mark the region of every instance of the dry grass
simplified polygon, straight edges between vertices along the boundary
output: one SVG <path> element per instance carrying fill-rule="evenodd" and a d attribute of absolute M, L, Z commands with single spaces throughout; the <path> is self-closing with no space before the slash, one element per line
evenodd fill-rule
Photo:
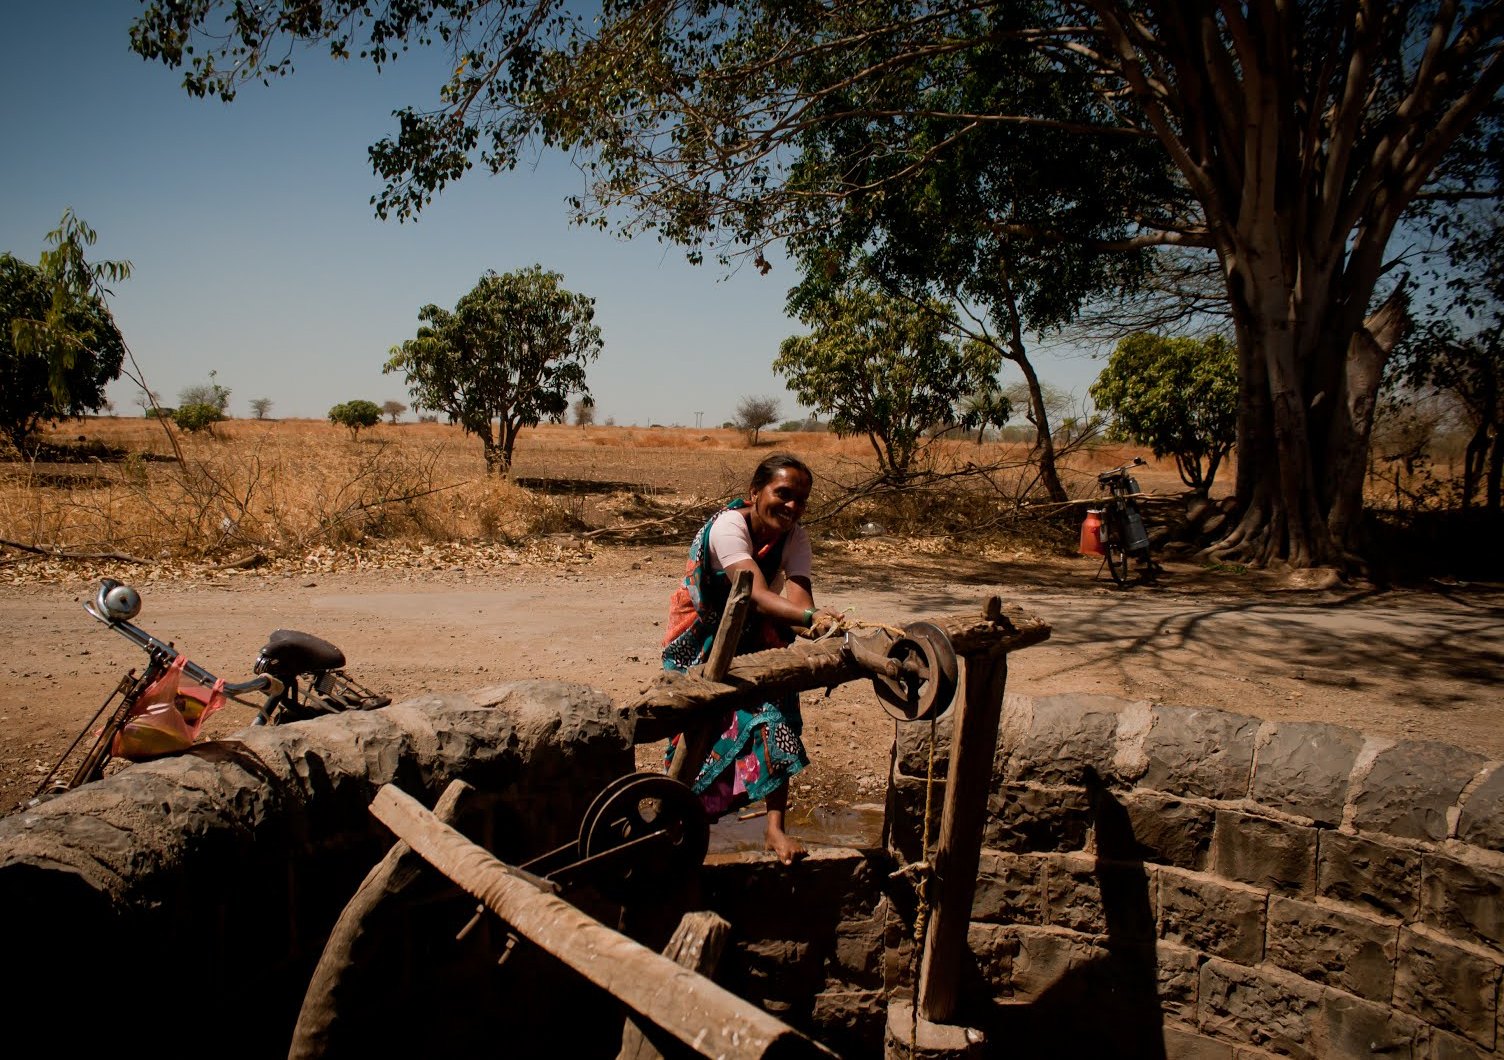
<path fill-rule="evenodd" d="M 610 536 L 673 539 L 715 505 L 741 493 L 756 463 L 776 448 L 797 452 L 817 476 L 809 520 L 827 538 L 856 537 L 868 521 L 905 534 L 1039 533 L 1018 527 L 1021 503 L 1034 481 L 1025 446 L 939 442 L 926 451 L 927 486 L 854 497 L 850 490 L 873 480 L 873 455 L 867 440 L 820 433 L 766 433 L 755 449 L 737 430 L 543 426 L 523 432 L 516 451 L 517 481 L 549 480 L 546 493 L 486 476 L 479 443 L 447 424 L 380 425 L 355 439 L 322 420 L 227 421 L 212 436 L 178 436 L 184 459 L 179 463 L 160 424 L 136 418 L 92 418 L 65 424 L 46 438 L 58 452 L 94 450 L 93 456 L 0 464 L 0 538 L 54 553 L 114 552 L 145 559 L 301 558 L 316 549 L 489 542 L 520 546 L 561 530 Z M 1095 471 L 1129 459 L 1131 451 L 1104 447 L 1074 455 L 1064 474 L 1073 494 L 1091 496 Z M 1173 471 L 1150 467 L 1142 477 L 1145 487 L 1179 491 Z"/>

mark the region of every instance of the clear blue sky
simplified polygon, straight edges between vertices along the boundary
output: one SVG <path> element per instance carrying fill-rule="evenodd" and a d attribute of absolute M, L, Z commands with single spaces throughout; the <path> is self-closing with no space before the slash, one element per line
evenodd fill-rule
<path fill-rule="evenodd" d="M 489 269 L 504 272 L 537 263 L 563 274 L 565 287 L 593 296 L 606 347 L 588 375 L 600 418 L 628 423 L 720 424 L 745 395 L 776 395 L 788 419 L 801 412 L 770 367 L 780 341 L 800 328 L 783 313 L 784 294 L 796 276 L 779 256 L 767 277 L 748 267 L 728 276 L 718 266 L 690 266 L 676 247 L 570 226 L 563 199 L 579 187 L 580 177 L 562 156 L 545 154 L 533 169 L 493 177 L 475 170 L 436 199 L 415 224 L 376 220 L 368 201 L 378 188 L 365 149 L 394 128 L 391 110 L 430 103 L 441 79 L 440 57 L 408 56 L 379 76 L 367 65 L 307 55 L 289 80 L 245 87 L 233 104 L 189 98 L 175 73 L 129 51 L 127 27 L 140 6 L 132 0 L 8 0 L 0 34 L 0 145 L 4 146 L 0 249 L 34 261 L 68 205 L 100 234 L 94 257 L 129 259 L 135 273 L 115 288 L 115 317 L 153 388 L 172 404 L 182 386 L 206 382 L 211 369 L 232 392 L 231 413 L 245 417 L 251 398 L 269 397 L 273 416 L 322 416 L 336 402 L 357 398 L 408 400 L 402 378 L 380 373 L 389 347 L 414 334 L 423 304 L 451 306 Z M 1099 365 L 1086 358 L 1039 356 L 1043 378 L 1082 396 Z M 133 411 L 137 390 L 123 380 L 110 391 L 119 411 Z"/>

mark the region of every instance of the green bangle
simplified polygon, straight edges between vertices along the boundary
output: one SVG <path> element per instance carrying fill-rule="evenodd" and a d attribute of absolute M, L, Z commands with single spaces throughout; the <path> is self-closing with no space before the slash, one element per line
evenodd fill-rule
<path fill-rule="evenodd" d="M 804 611 L 803 624 L 807 627 L 812 626 L 816 613 L 815 609 L 811 608 Z"/>

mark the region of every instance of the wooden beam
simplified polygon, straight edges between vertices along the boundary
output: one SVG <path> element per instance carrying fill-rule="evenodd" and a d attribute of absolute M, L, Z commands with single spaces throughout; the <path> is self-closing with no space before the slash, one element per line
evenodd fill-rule
<path fill-rule="evenodd" d="M 704 664 L 690 672 L 692 676 L 717 684 L 724 678 L 732 662 L 746 622 L 753 609 L 752 597 L 753 577 L 750 569 L 737 571 L 713 644 Z M 686 725 L 678 742 L 668 772 L 669 776 L 686 785 L 693 784 L 718 735 L 714 717 L 706 716 Z"/>
<path fill-rule="evenodd" d="M 840 637 L 817 641 L 802 641 L 790 647 L 737 656 L 731 662 L 722 681 L 665 671 L 657 683 L 623 709 L 635 718 L 635 743 L 655 742 L 683 730 L 697 717 L 714 711 L 787 693 L 827 688 L 855 680 L 865 679 L 870 675 L 844 652 Z M 970 615 L 941 617 L 934 621 L 945 631 L 959 656 L 992 655 L 1013 651 L 1043 642 L 1050 636 L 1050 625 L 1015 606 L 999 604 L 994 617 Z"/>
<path fill-rule="evenodd" d="M 1006 653 L 976 654 L 965 656 L 964 692 L 952 718 L 952 744 L 939 837 L 933 857 L 935 877 L 931 887 L 932 907 L 920 968 L 918 988 L 918 1012 L 923 1019 L 939 1024 L 951 1022 L 957 1011 L 961 970 L 978 872 L 981 846 L 1007 674 Z M 996 608 L 996 598 L 988 601 L 988 610 Z"/>
<path fill-rule="evenodd" d="M 371 807 L 373 814 L 428 862 L 501 918 L 519 935 L 534 943 L 638 1014 L 701 1054 L 732 1059 L 770 1056 L 829 1057 L 836 1055 L 729 991 L 616 932 L 553 895 L 543 893 L 510 872 L 509 867 L 438 820 L 418 802 L 389 783 L 380 790 Z"/>
<path fill-rule="evenodd" d="M 685 913 L 663 952 L 665 957 L 708 978 L 714 973 L 730 934 L 731 924 L 714 912 L 701 911 Z M 664 1060 L 664 1055 L 650 1040 L 654 1030 L 650 1025 L 644 1026 L 629 1018 L 623 1032 L 622 1044 L 617 1060 Z"/>

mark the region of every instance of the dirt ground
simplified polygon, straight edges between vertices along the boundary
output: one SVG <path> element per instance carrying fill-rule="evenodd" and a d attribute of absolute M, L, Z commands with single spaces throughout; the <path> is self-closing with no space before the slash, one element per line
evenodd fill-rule
<path fill-rule="evenodd" d="M 1267 718 L 1334 722 L 1389 737 L 1446 740 L 1504 759 L 1504 702 L 1498 683 L 1504 652 L 1504 586 L 1438 585 L 1422 591 L 1288 591 L 1274 578 L 1171 564 L 1157 585 L 1116 589 L 1088 558 L 976 558 L 960 552 L 919 553 L 887 541 L 861 548 L 816 551 L 818 599 L 861 619 L 899 624 L 919 617 L 975 611 L 994 592 L 1052 623 L 1051 639 L 1011 659 L 1009 690 L 1025 693 L 1092 692 L 1173 704 L 1213 706 Z M 447 555 L 421 566 L 354 572 L 234 572 L 156 580 L 128 570 L 82 569 L 61 583 L 0 586 L 0 635 L 7 646 L 0 673 L 0 809 L 19 805 L 126 668 L 143 662 L 140 651 L 89 617 L 82 608 L 100 575 L 111 573 L 140 587 L 145 605 L 137 623 L 229 680 L 244 679 L 267 633 L 278 626 L 311 631 L 341 646 L 357 679 L 398 699 L 427 691 L 458 691 L 518 678 L 559 678 L 597 686 L 624 702 L 654 679 L 668 595 L 682 570 L 681 548 L 611 549 L 563 542 L 552 558 L 486 564 L 483 571 Z M 893 726 L 866 683 L 803 697 L 811 767 L 795 781 L 794 807 L 830 811 L 880 801 Z M 249 712 L 232 704 L 210 722 L 209 735 L 225 735 L 247 723 Z M 639 763 L 652 764 L 659 749 L 642 748 Z"/>

